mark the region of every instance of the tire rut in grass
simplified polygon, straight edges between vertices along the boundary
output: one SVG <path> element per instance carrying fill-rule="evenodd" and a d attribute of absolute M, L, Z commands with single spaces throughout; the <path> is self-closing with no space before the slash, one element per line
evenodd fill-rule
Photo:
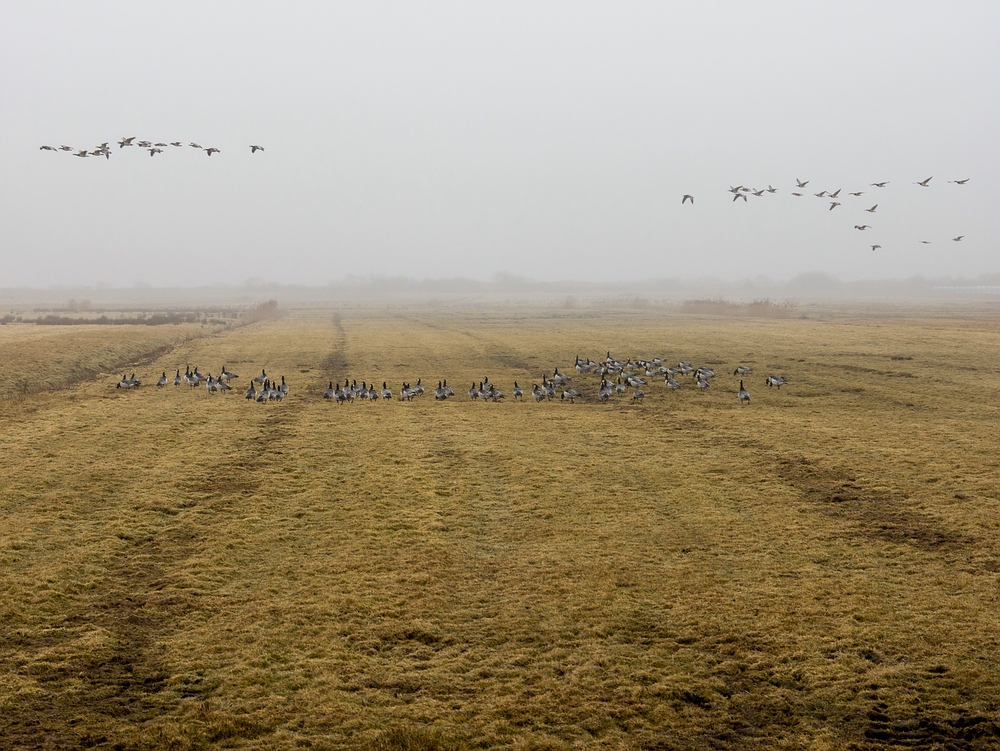
<path fill-rule="evenodd" d="M 131 541 L 130 547 L 111 562 L 102 587 L 82 608 L 66 617 L 62 631 L 66 636 L 23 645 L 28 650 L 74 650 L 71 640 L 83 626 L 91 633 L 105 633 L 112 650 L 100 650 L 92 657 L 77 654 L 64 660 L 40 661 L 32 672 L 45 693 L 21 702 L 5 712 L 0 727 L 5 742 L 12 748 L 53 749 L 88 747 L 111 743 L 121 727 L 138 725 L 164 712 L 172 701 L 161 694 L 170 675 L 151 649 L 158 638 L 172 629 L 172 624 L 195 606 L 192 597 L 166 586 L 171 567 L 186 556 L 197 536 L 186 524 L 169 526 Z"/>

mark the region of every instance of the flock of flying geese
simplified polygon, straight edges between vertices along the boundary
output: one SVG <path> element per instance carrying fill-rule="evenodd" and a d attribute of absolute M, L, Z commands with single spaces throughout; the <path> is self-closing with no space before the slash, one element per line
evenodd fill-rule
<path fill-rule="evenodd" d="M 168 142 L 152 142 L 148 140 L 138 140 L 134 137 L 124 137 L 117 142 L 119 149 L 134 147 L 148 151 L 151 157 L 161 153 L 170 147 L 183 147 L 183 143 L 179 141 Z M 98 146 L 89 150 L 76 148 L 71 146 L 63 145 L 56 147 L 48 145 L 42 145 L 39 150 L 70 153 L 74 156 L 83 158 L 95 156 L 103 156 L 109 160 L 112 152 L 108 142 L 104 142 Z M 209 157 L 216 153 L 221 153 L 220 149 L 213 147 L 204 147 L 197 143 L 191 141 L 187 146 L 204 151 Z M 264 151 L 264 147 L 257 145 L 250 145 L 251 152 Z"/>
<path fill-rule="evenodd" d="M 632 388 L 631 402 L 643 402 L 649 381 L 662 378 L 668 390 L 682 389 L 682 379 L 690 376 L 698 390 L 708 389 L 716 374 L 712 368 L 695 366 L 685 360 L 670 366 L 661 358 L 619 360 L 608 352 L 603 360 L 576 357 L 574 368 L 578 373 L 601 376 L 596 396 L 599 402 L 608 402 L 612 396 L 623 397 Z M 363 381 L 360 387 L 355 380 L 345 378 L 343 385 L 331 381 L 321 397 L 339 404 L 358 401 L 393 401 L 393 390 L 384 381 L 381 388 Z M 225 393 L 234 389 L 229 382 L 240 377 L 223 366 L 218 375 L 204 375 L 187 365 L 183 376 L 178 367 L 174 378 L 170 379 L 164 371 L 156 383 L 157 387 L 186 385 L 192 388 L 204 386 L 209 394 Z M 572 378 L 555 367 L 551 376 L 544 374 L 540 377 L 541 384 L 533 383 L 529 393 L 536 403 L 557 399 L 574 403 L 585 395 L 570 384 Z M 278 385 L 262 368 L 261 373 L 253 379 L 244 395 L 245 400 L 261 403 L 281 400 L 288 394 L 289 388 L 283 375 Z M 471 401 L 500 402 L 507 397 L 487 376 L 477 383 L 473 382 L 467 393 Z M 404 381 L 399 392 L 400 401 L 410 401 L 425 394 L 427 390 L 419 377 L 414 385 Z M 444 378 L 433 390 L 435 401 L 444 401 L 457 395 Z M 122 375 L 116 389 L 137 389 L 142 385 L 133 372 L 131 376 Z M 772 374 L 766 377 L 765 384 L 778 389 L 789 381 L 783 376 Z M 750 395 L 741 378 L 737 395 L 739 402 L 745 406 L 750 404 Z M 511 393 L 513 401 L 522 401 L 526 391 L 515 380 Z M 749 376 L 753 371 L 752 366 L 740 365 L 733 372 L 733 376 Z"/>
<path fill-rule="evenodd" d="M 733 196 L 732 203 L 742 199 L 744 203 L 748 202 L 748 196 L 761 197 L 767 194 L 775 194 L 779 190 L 769 184 L 767 188 L 759 189 L 741 185 L 731 186 L 728 190 Z M 829 200 L 829 212 L 843 205 L 839 200 L 841 192 L 839 188 L 831 192 L 825 190 L 812 194 L 816 197 Z M 800 180 L 796 177 L 796 191 L 791 192 L 792 196 L 801 197 L 807 194 L 799 191 L 806 189 L 811 180 Z M 924 188 L 929 188 L 933 176 L 913 183 Z M 694 196 L 690 194 L 683 194 L 681 204 L 689 203 L 694 206 Z M 854 230 L 863 231 L 872 229 L 872 225 L 864 223 L 854 225 Z M 871 182 L 870 187 L 881 189 L 886 187 L 890 181 Z M 949 180 L 948 183 L 962 186 L 969 182 L 969 178 L 955 180 Z M 847 193 L 844 197 L 851 196 L 859 199 L 866 191 L 860 190 Z M 880 204 L 876 203 L 870 207 L 863 210 L 874 216 Z M 964 234 L 952 238 L 953 243 L 963 241 Z M 882 245 L 874 244 L 870 246 L 872 251 L 880 249 Z M 921 244 L 931 244 L 930 240 L 921 240 Z"/>

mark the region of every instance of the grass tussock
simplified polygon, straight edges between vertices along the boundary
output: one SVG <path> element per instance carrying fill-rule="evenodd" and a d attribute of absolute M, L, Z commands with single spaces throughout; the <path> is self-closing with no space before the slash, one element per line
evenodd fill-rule
<path fill-rule="evenodd" d="M 9 457 L 0 467 L 0 735 L 9 748 L 183 749 L 542 749 L 995 748 L 1000 737 L 999 581 L 1000 573 L 1000 475 L 995 432 L 1000 410 L 1000 345 L 990 316 L 783 319 L 673 317 L 640 309 L 597 314 L 556 308 L 537 311 L 341 310 L 290 311 L 250 326 L 189 330 L 111 327 L 4 327 L 0 349 L 44 372 L 71 374 L 68 364 L 147 355 L 136 374 L 144 380 L 188 363 L 228 365 L 237 391 L 262 367 L 291 385 L 284 403 L 261 405 L 188 387 L 123 391 L 96 377 L 0 404 Z M 608 349 L 619 358 L 661 356 L 716 368 L 711 388 L 670 391 L 651 379 L 641 405 L 624 398 L 596 403 L 598 377 L 573 371 L 574 356 L 601 358 Z M 330 379 L 398 384 L 419 378 L 429 387 L 447 377 L 458 398 L 334 405 L 319 397 Z M 512 381 L 527 387 L 558 365 L 584 395 L 583 403 L 512 403 Z M 470 402 L 463 391 L 486 376 L 509 394 L 505 404 Z M 752 365 L 750 407 L 738 403 L 736 364 Z M 764 386 L 768 372 L 788 377 L 781 389 Z"/>

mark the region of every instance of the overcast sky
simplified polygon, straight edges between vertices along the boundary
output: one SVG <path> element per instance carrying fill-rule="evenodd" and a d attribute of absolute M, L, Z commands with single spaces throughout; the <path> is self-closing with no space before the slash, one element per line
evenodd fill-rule
<path fill-rule="evenodd" d="M 0 0 L 0 287 L 98 283 L 184 285 L 248 280 L 319 284 L 348 275 L 490 278 L 501 272 L 542 280 L 630 280 L 674 277 L 787 278 L 819 270 L 845 279 L 964 276 L 1000 271 L 1000 213 L 994 177 L 1000 166 L 1000 2 L 892 2 L 484 3 L 20 2 Z M 43 144 L 89 149 L 110 142 L 111 159 L 39 150 Z M 184 144 L 158 154 L 114 143 L 126 137 Z M 729 187 L 740 185 L 779 192 L 733 202 Z M 839 189 L 838 207 L 812 193 Z M 802 197 L 793 197 L 797 179 L 810 181 Z M 221 149 L 210 156 L 187 143 Z"/>

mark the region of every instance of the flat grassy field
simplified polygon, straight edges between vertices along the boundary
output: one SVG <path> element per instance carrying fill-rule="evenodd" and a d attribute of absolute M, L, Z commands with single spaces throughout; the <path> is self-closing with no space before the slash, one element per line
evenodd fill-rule
<path fill-rule="evenodd" d="M 146 385 L 136 391 L 115 390 L 114 379 L 74 378 L 66 358 L 32 362 L 60 387 L 0 401 L 5 456 L 0 469 L 0 747 L 131 749 L 601 749 L 894 748 L 985 749 L 1000 746 L 1000 322 L 996 311 L 819 313 L 781 320 L 671 315 L 658 308 L 289 310 L 279 319 L 168 342 L 135 369 Z M 616 357 L 656 357 L 714 367 L 712 387 L 671 392 L 652 379 L 642 404 L 625 397 L 597 403 L 597 377 L 572 370 L 575 355 L 601 359 L 609 349 Z M 391 386 L 420 379 L 430 392 L 416 400 L 335 405 L 320 398 L 329 381 L 346 378 Z M 513 380 L 527 389 L 555 367 L 571 374 L 584 402 L 512 402 Z M 151 383 L 185 364 L 240 373 L 231 395 Z M 282 403 L 250 404 L 241 395 L 261 367 L 291 384 Z M 508 394 L 504 403 L 470 402 L 465 391 L 486 376 Z M 752 365 L 750 407 L 740 406 L 733 368 Z M 95 343 L 89 330 L 59 329 L 82 359 Z M 445 377 L 458 396 L 435 403 L 431 390 Z M 768 372 L 788 377 L 781 390 L 763 386 Z"/>

